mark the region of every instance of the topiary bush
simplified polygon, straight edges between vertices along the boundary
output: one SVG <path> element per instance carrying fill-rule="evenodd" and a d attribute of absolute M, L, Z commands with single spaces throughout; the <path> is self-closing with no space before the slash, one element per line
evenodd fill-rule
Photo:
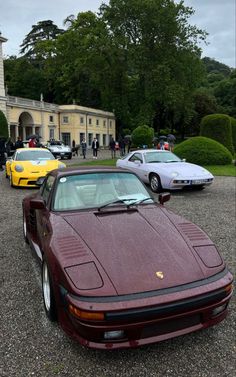
<path fill-rule="evenodd" d="M 234 152 L 233 144 L 232 139 L 232 133 L 231 120 L 229 116 L 224 114 L 212 114 L 206 116 L 202 118 L 200 125 L 200 136 L 203 136 L 217 141 L 222 144 L 232 153 Z"/>
<path fill-rule="evenodd" d="M 0 137 L 6 138 L 7 139 L 9 135 L 8 134 L 8 125 L 7 120 L 3 112 L 0 109 Z"/>
<path fill-rule="evenodd" d="M 138 126 L 132 133 L 132 145 L 136 147 L 140 147 L 144 145 L 151 146 L 152 146 L 153 136 L 154 138 L 154 132 L 153 128 L 144 125 L 142 126 Z"/>
<path fill-rule="evenodd" d="M 199 137 L 194 137 L 187 140 L 181 143 L 175 147 L 174 152 L 176 155 L 183 159 L 184 158 L 189 162 L 201 165 L 224 165 L 232 163 L 232 154 L 228 150 L 228 149 L 218 142 L 209 138 L 198 136 Z"/>
<path fill-rule="evenodd" d="M 236 119 L 232 117 L 230 118 L 231 122 L 232 134 L 232 139 L 234 150 L 235 152 L 236 150 Z"/>

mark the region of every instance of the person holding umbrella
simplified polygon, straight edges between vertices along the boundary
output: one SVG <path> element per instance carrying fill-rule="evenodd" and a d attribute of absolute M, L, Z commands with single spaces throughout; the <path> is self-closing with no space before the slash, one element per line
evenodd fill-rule
<path fill-rule="evenodd" d="M 174 135 L 172 134 L 168 134 L 167 136 L 167 140 L 169 144 L 169 149 L 172 153 L 174 148 L 174 143 L 176 139 Z"/>
<path fill-rule="evenodd" d="M 37 141 L 35 137 L 32 137 L 29 141 L 29 148 L 33 148 L 37 146 Z"/>

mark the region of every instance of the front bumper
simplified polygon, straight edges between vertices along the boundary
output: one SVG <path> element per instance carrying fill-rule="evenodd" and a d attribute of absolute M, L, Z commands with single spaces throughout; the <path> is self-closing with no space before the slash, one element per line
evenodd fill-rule
<path fill-rule="evenodd" d="M 36 184 L 37 179 L 43 177 L 47 176 L 46 175 L 50 170 L 48 171 L 44 171 L 37 173 L 32 174 L 30 175 L 19 173 L 16 172 L 12 173 L 12 180 L 13 186 L 22 187 L 38 187 Z"/>
<path fill-rule="evenodd" d="M 73 296 L 62 290 L 63 302 L 66 303 L 60 322 L 64 330 L 72 337 L 88 347 L 106 349 L 137 347 L 146 344 L 154 343 L 212 326 L 220 322 L 226 317 L 228 304 L 232 294 L 232 290 L 225 289 L 232 283 L 232 275 L 226 271 L 215 276 L 220 278 L 214 281 L 206 279 L 207 283 L 190 289 L 181 287 L 177 290 L 167 289 L 165 293 L 158 291 L 153 296 L 149 296 L 150 293 L 137 295 L 137 299 L 125 297 L 121 297 L 81 298 Z M 69 313 L 67 305 L 71 304 L 83 310 L 98 311 L 105 313 L 105 321 L 91 321 L 81 320 Z M 106 339 L 105 334 L 118 331 L 122 333 L 121 339 Z"/>
<path fill-rule="evenodd" d="M 200 187 L 212 185 L 214 178 L 201 178 L 195 179 L 197 178 L 191 179 L 179 179 L 175 178 L 170 182 L 170 186 L 169 188 L 174 190 L 175 189 L 179 189 L 187 187 L 195 187 L 202 186 Z"/>

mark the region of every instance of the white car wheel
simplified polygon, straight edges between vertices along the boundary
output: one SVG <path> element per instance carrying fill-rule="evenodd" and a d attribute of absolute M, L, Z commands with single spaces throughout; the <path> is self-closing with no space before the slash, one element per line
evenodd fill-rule
<path fill-rule="evenodd" d="M 23 231 L 24 239 L 26 243 L 29 243 L 27 236 L 27 227 L 25 214 L 23 211 Z"/>
<path fill-rule="evenodd" d="M 50 273 L 47 264 L 45 260 L 43 260 L 42 269 L 42 289 L 44 306 L 47 316 L 51 321 L 55 321 L 56 319 L 56 312 L 54 296 L 51 281 Z"/>
<path fill-rule="evenodd" d="M 162 189 L 162 187 L 160 179 L 158 175 L 154 173 L 152 175 L 151 173 L 150 180 L 150 186 L 152 191 L 156 193 L 159 193 Z"/>

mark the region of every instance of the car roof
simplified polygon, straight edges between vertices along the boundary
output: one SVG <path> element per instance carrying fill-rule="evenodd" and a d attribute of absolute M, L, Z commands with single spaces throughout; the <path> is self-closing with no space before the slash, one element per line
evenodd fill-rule
<path fill-rule="evenodd" d="M 96 166 L 82 166 L 78 167 L 69 167 L 61 169 L 56 169 L 50 172 L 50 174 L 51 174 L 58 177 L 64 176 L 77 174 L 84 173 L 104 173 L 108 172 L 109 173 L 116 172 L 132 174 L 136 175 L 134 173 L 127 170 L 127 171 L 123 169 L 116 167 Z"/>
<path fill-rule="evenodd" d="M 17 152 L 26 151 L 36 151 L 34 150 L 41 151 L 45 151 L 51 153 L 47 150 L 49 149 L 37 147 L 32 148 L 28 147 L 24 147 L 26 148 L 17 148 L 16 152 L 17 150 Z"/>
<path fill-rule="evenodd" d="M 131 152 L 132 153 L 140 153 L 144 154 L 148 152 L 155 152 L 162 153 L 166 153 L 171 152 L 166 150 L 150 149 L 138 149 Z"/>

